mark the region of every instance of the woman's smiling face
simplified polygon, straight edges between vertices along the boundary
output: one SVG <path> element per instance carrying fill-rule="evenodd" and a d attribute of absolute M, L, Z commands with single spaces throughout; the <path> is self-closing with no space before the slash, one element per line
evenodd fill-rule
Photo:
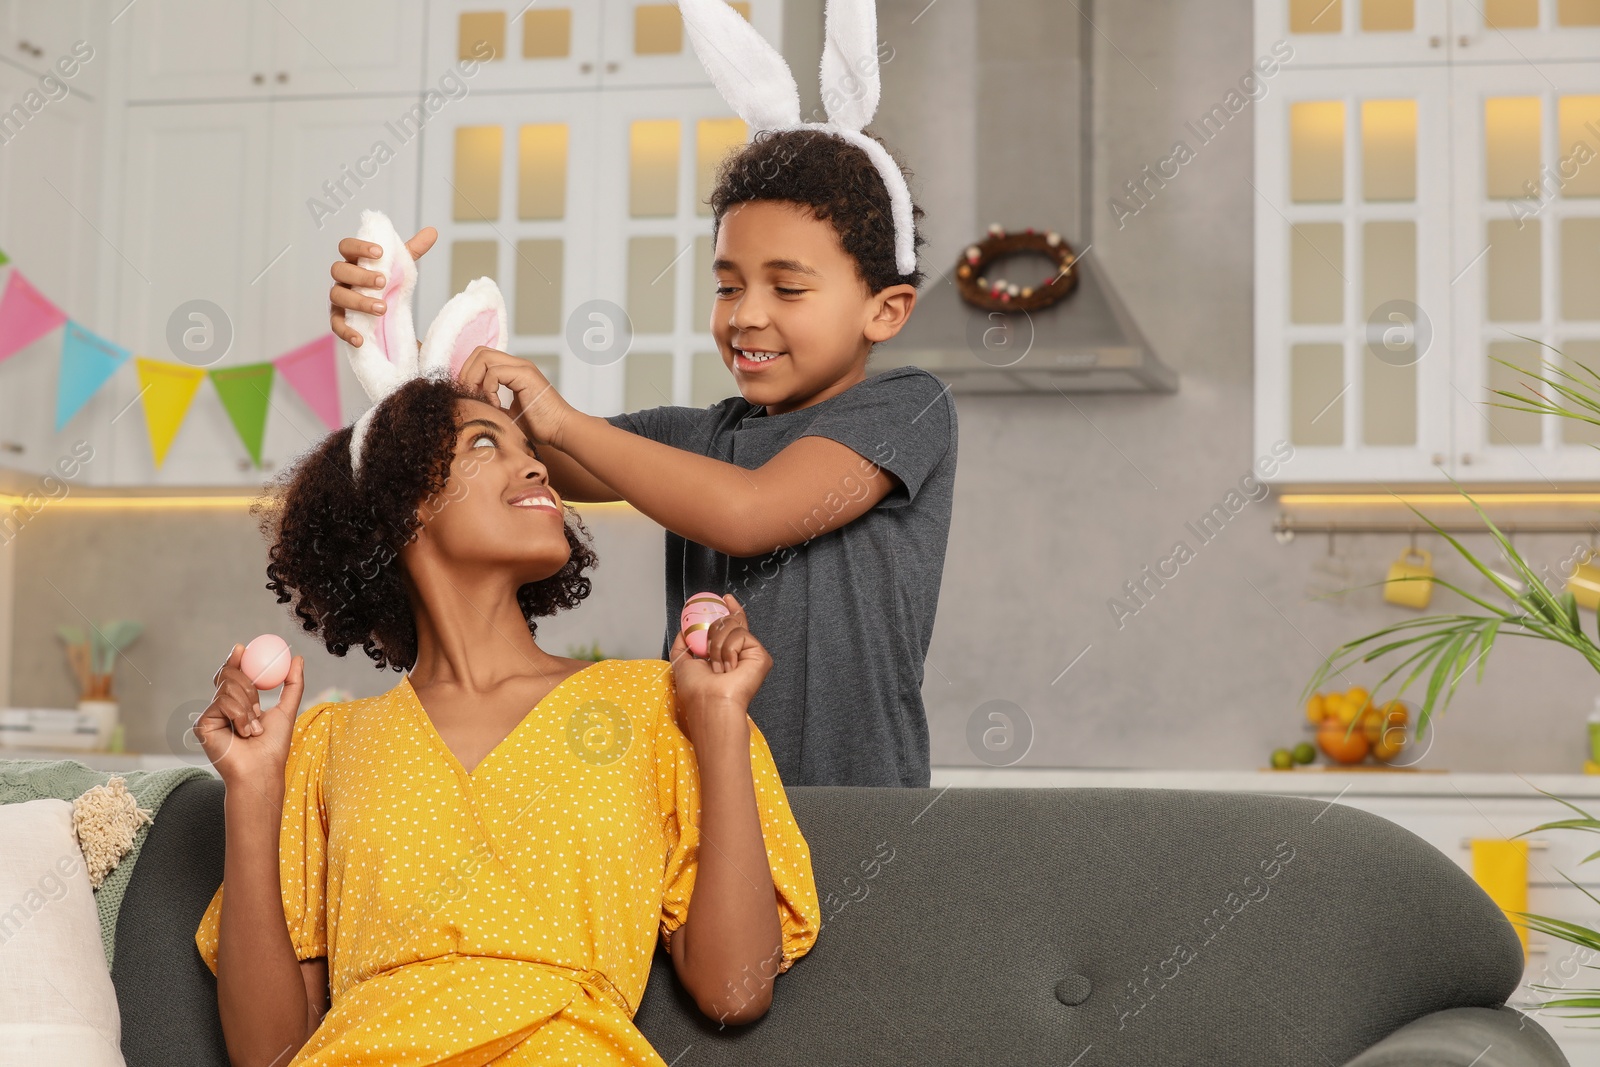
<path fill-rule="evenodd" d="M 481 401 L 461 398 L 455 401 L 458 432 L 446 487 L 421 505 L 423 524 L 413 548 L 425 538 L 436 553 L 454 565 L 509 568 L 518 584 L 543 580 L 559 572 L 571 557 L 562 502 L 548 485 L 548 473 L 531 441 L 503 409 Z"/>
<path fill-rule="evenodd" d="M 732 206 L 720 221 L 713 265 L 717 289 L 710 326 L 722 357 L 745 399 L 776 414 L 825 398 L 862 379 L 865 361 L 871 342 L 886 340 L 898 331 L 914 302 L 915 288 L 904 284 L 872 294 L 830 222 L 817 219 L 807 206 L 787 201 L 755 200 Z M 746 353 L 778 353 L 772 358 L 751 360 Z M 909 292 L 912 300 L 890 299 Z"/>

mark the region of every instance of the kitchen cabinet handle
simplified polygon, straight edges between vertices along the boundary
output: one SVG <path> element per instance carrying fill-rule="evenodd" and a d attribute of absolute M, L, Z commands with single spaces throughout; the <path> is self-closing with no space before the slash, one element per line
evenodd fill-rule
<path fill-rule="evenodd" d="M 258 85 L 263 84 L 265 79 L 264 74 L 257 72 L 252 77 L 252 82 Z"/>
<path fill-rule="evenodd" d="M 1429 47 L 1434 48 L 1439 48 L 1442 44 L 1442 37 L 1439 35 L 1431 35 L 1429 39 Z"/>
<path fill-rule="evenodd" d="M 618 71 L 620 65 L 615 61 L 609 61 L 606 66 L 607 73 L 614 73 Z"/>
<path fill-rule="evenodd" d="M 1444 454 L 1435 452 L 1432 456 L 1431 463 L 1436 466 L 1442 466 L 1445 461 Z"/>
<path fill-rule="evenodd" d="M 593 68 L 593 63 L 585 61 L 580 64 L 580 72 L 586 74 L 592 72 Z"/>
<path fill-rule="evenodd" d="M 1464 34 L 1459 36 L 1458 35 L 1457 43 L 1458 47 L 1466 48 L 1470 43 L 1470 38 Z"/>
<path fill-rule="evenodd" d="M 276 76 L 276 81 L 279 83 L 287 83 L 288 79 L 288 73 L 284 71 L 279 71 Z"/>

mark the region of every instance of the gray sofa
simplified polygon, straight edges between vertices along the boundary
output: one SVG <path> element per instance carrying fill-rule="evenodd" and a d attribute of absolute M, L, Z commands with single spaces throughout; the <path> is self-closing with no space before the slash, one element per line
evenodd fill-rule
<path fill-rule="evenodd" d="M 674 1067 L 865 1064 L 1116 1067 L 1207 1065 L 1337 1067 L 1557 1067 L 1568 1062 L 1536 1021 L 1503 1005 L 1522 977 L 1521 948 L 1511 925 L 1470 878 L 1429 844 L 1385 820 L 1348 807 L 1295 798 L 1169 790 L 1068 789 L 906 790 L 791 788 L 791 804 L 811 846 L 825 923 L 815 949 L 778 980 L 773 1009 L 750 1027 L 720 1029 L 697 1012 L 659 950 L 636 1023 Z M 114 974 L 129 1067 L 223 1067 L 227 1062 L 215 1005 L 215 981 L 193 945 L 194 929 L 222 874 L 223 784 L 207 778 L 183 784 L 164 802 L 139 859 L 118 920 Z"/>

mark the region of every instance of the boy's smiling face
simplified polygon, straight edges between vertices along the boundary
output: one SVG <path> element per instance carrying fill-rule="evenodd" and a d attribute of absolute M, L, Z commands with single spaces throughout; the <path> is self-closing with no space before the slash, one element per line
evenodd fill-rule
<path fill-rule="evenodd" d="M 728 210 L 720 222 L 713 265 L 717 289 L 710 329 L 743 397 L 752 404 L 765 406 L 772 416 L 823 401 L 864 379 L 870 344 L 890 339 L 902 328 L 916 301 L 915 287 L 899 284 L 871 294 L 831 223 L 816 218 L 808 206 L 788 201 L 759 200 L 739 203 Z M 780 353 L 763 361 L 747 359 L 746 353 Z"/>

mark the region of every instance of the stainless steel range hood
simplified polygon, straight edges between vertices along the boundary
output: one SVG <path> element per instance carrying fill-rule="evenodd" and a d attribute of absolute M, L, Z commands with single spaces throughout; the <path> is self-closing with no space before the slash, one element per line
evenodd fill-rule
<path fill-rule="evenodd" d="M 900 334 L 874 348 L 873 365 L 879 368 L 915 364 L 951 384 L 954 393 L 983 394 L 1132 391 L 1177 392 L 1178 375 L 1158 359 L 1114 290 L 1094 266 L 1092 253 L 1078 263 L 1079 283 L 1068 297 L 1049 308 L 1029 313 L 990 313 L 961 300 L 953 280 L 930 282 L 919 291 L 916 307 Z"/>
<path fill-rule="evenodd" d="M 939 27 L 894 21 L 924 11 L 926 4 L 882 5 L 889 40 L 927 41 L 938 31 L 946 34 L 937 47 L 907 48 L 884 71 L 904 80 L 884 95 L 885 122 L 939 168 L 973 167 L 946 179 L 945 186 L 969 192 L 979 231 L 991 223 L 1059 232 L 1080 255 L 1078 287 L 1054 306 L 1026 315 L 1011 313 L 999 317 L 962 301 L 953 282 L 954 267 L 968 244 L 983 235 L 942 234 L 921 250 L 927 277 L 910 320 L 896 337 L 874 348 L 873 366 L 918 365 L 949 382 L 954 392 L 983 394 L 1131 391 L 1177 392 L 1179 376 L 1159 359 L 1101 267 L 1093 241 L 1096 198 L 1093 186 L 1093 54 L 1096 37 L 1090 0 L 1060 5 L 1018 5 L 1002 0 L 950 0 Z M 1024 257 L 1020 269 L 999 263 L 998 275 L 1031 276 L 1035 261 Z M 1003 323 L 1010 334 L 995 344 L 995 328 Z"/>

